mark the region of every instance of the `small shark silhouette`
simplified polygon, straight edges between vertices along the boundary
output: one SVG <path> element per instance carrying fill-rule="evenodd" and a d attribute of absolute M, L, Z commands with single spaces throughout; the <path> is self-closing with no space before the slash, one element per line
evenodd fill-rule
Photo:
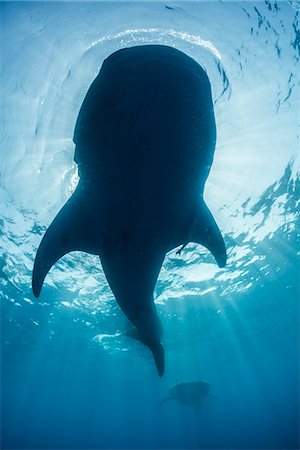
<path fill-rule="evenodd" d="M 44 280 L 51 267 L 63 256 L 69 252 L 77 250 L 99 255 L 105 275 L 118 303 L 127 317 L 136 328 L 140 339 L 152 352 L 160 377 L 164 371 L 164 350 L 161 342 L 162 327 L 154 305 L 153 292 L 166 253 L 172 249 L 190 242 L 199 243 L 211 251 L 220 267 L 226 264 L 226 249 L 219 229 L 203 199 L 204 186 L 212 164 L 216 138 L 216 131 L 210 83 L 205 72 L 196 61 L 174 48 L 158 45 L 146 45 L 118 50 L 105 60 L 99 73 L 87 92 L 78 116 L 73 139 L 76 146 L 74 159 L 78 166 L 80 181 L 74 193 L 52 222 L 42 240 L 35 259 L 32 283 L 34 295 L 38 298 Z"/>
<path fill-rule="evenodd" d="M 184 405 L 194 405 L 197 411 L 201 408 L 203 401 L 206 397 L 210 396 L 214 397 L 210 392 L 209 384 L 205 381 L 201 381 L 189 382 L 185 382 L 177 384 L 171 387 L 169 391 L 169 396 L 164 399 L 160 402 L 160 406 L 166 402 L 170 400 L 175 400 Z"/>

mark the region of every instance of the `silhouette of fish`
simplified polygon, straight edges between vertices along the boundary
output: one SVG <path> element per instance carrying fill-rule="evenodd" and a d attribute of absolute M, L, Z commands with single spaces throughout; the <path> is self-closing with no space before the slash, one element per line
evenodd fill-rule
<path fill-rule="evenodd" d="M 77 250 L 99 255 L 105 275 L 118 303 L 130 321 L 136 328 L 140 339 L 152 352 L 160 377 L 164 371 L 164 350 L 161 342 L 162 328 L 154 305 L 153 292 L 166 253 L 172 249 L 190 242 L 199 243 L 211 251 L 220 267 L 226 264 L 226 251 L 220 231 L 203 199 L 204 186 L 212 164 L 216 138 L 216 131 L 210 83 L 205 72 L 197 62 L 180 51 L 170 47 L 158 45 L 146 45 L 122 49 L 112 54 L 105 60 L 99 73 L 87 92 L 79 113 L 74 131 L 75 155 L 74 159 L 78 166 L 80 181 L 74 193 L 52 222 L 42 240 L 35 259 L 32 284 L 34 295 L 38 297 L 44 280 L 51 267 L 60 258 L 69 252 Z"/>
<path fill-rule="evenodd" d="M 177 384 L 171 387 L 169 391 L 169 396 L 161 401 L 160 406 L 166 402 L 170 400 L 175 400 L 184 405 L 191 405 L 195 406 L 196 410 L 199 410 L 202 405 L 204 399 L 209 396 L 214 396 L 210 392 L 209 384 L 205 381 L 196 381 L 194 382 L 186 382 Z"/>

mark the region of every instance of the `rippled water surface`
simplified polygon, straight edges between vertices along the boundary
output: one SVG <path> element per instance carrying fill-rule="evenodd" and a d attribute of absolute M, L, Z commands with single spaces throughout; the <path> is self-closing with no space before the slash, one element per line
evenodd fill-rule
<path fill-rule="evenodd" d="M 299 448 L 299 178 L 300 91 L 299 86 L 300 32 L 300 5 L 298 1 L 266 2 L 168 2 L 1 2 L 2 110 L 0 180 L 0 272 L 2 375 L 1 448 L 271 448 L 294 449 Z M 167 255 L 156 286 L 155 300 L 164 328 L 164 343 L 166 351 L 166 374 L 159 380 L 149 350 L 126 336 L 128 323 L 114 300 L 97 257 L 77 252 L 64 257 L 49 273 L 40 299 L 34 299 L 31 289 L 31 275 L 35 253 L 45 230 L 77 185 L 78 177 L 74 156 L 73 131 L 78 112 L 88 88 L 98 73 L 104 59 L 119 48 L 150 43 L 174 46 L 191 56 L 205 68 L 211 81 L 217 126 L 217 144 L 213 166 L 206 185 L 205 198 L 220 225 L 228 251 L 228 265 L 219 270 L 211 255 L 202 247 L 190 243 L 179 256 L 174 249 Z M 157 406 L 173 384 L 201 379 L 208 381 L 214 397 L 207 398 L 200 412 L 175 402 Z"/>

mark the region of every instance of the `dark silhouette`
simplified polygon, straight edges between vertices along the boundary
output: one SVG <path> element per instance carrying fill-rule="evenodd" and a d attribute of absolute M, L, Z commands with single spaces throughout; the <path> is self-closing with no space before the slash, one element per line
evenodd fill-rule
<path fill-rule="evenodd" d="M 175 400 L 184 405 L 191 405 L 195 407 L 198 412 L 202 405 L 205 398 L 213 395 L 209 393 L 209 384 L 205 381 L 196 381 L 194 382 L 186 382 L 177 384 L 172 387 L 169 391 L 169 396 L 161 401 L 160 406 L 166 402 L 170 400 Z"/>
<path fill-rule="evenodd" d="M 37 252 L 33 273 L 33 291 L 35 296 L 39 296 L 44 279 L 53 264 L 66 253 L 77 250 L 99 255 L 106 277 L 118 303 L 128 318 L 137 329 L 140 340 L 152 351 L 160 377 L 164 371 L 164 351 L 161 341 L 162 329 L 153 300 L 153 291 L 166 253 L 177 246 L 193 242 L 201 244 L 211 251 L 220 267 L 226 264 L 226 252 L 221 233 L 203 199 L 204 186 L 212 164 L 216 138 L 215 121 L 209 80 L 201 66 L 185 54 L 173 48 L 157 45 L 147 45 L 119 50 L 105 60 L 99 74 L 89 89 L 80 110 L 74 132 L 75 160 L 78 165 L 80 180 L 75 192 L 58 214 L 48 229 Z"/>

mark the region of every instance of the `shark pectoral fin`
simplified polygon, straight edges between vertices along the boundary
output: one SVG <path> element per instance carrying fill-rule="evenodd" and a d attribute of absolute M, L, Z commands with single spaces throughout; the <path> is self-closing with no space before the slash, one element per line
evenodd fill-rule
<path fill-rule="evenodd" d="M 197 215 L 192 226 L 190 237 L 189 241 L 201 244 L 205 247 L 211 252 L 220 268 L 225 267 L 227 259 L 226 248 L 220 231 L 211 213 L 203 200 L 200 211 Z"/>
<path fill-rule="evenodd" d="M 78 197 L 75 202 L 72 196 L 71 198 L 56 216 L 46 232 L 41 242 L 37 252 L 34 264 L 32 280 L 32 287 L 35 297 L 39 296 L 45 277 L 53 265 L 62 257 L 69 252 L 78 250 L 98 254 L 99 249 L 94 236 L 92 218 L 88 215 L 85 207 L 78 205 Z"/>
<path fill-rule="evenodd" d="M 165 403 L 171 400 L 175 400 L 174 397 L 168 396 L 170 397 L 167 397 L 160 401 L 162 402 L 159 403 L 159 407 L 160 407 Z"/>
<path fill-rule="evenodd" d="M 218 399 L 218 397 L 213 394 L 210 393 L 206 394 L 210 397 L 215 398 L 213 399 Z"/>

